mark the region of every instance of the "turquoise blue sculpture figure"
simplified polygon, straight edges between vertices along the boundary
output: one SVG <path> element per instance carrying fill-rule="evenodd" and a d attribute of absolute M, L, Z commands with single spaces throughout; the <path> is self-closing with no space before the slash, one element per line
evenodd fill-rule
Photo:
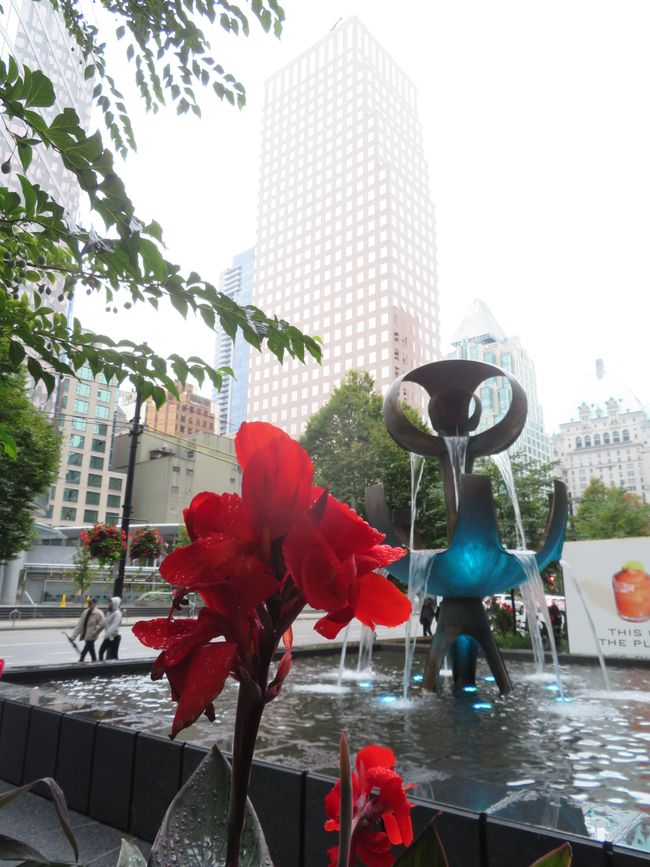
<path fill-rule="evenodd" d="M 517 440 L 526 422 L 527 400 L 522 387 L 512 374 L 493 365 L 469 360 L 446 360 L 422 366 L 397 379 L 386 394 L 383 412 L 387 429 L 398 444 L 410 452 L 437 459 L 441 462 L 448 528 L 448 546 L 443 552 L 432 552 L 426 571 L 426 594 L 443 598 L 423 682 L 424 689 L 433 690 L 446 653 L 450 653 L 454 683 L 459 687 L 475 685 L 477 652 L 482 649 L 502 693 L 509 692 L 513 686 L 493 636 L 482 599 L 518 587 L 526 578 L 520 560 L 503 546 L 498 530 L 489 477 L 471 473 L 475 459 L 504 451 Z M 561 557 L 568 512 L 566 486 L 556 480 L 544 542 L 535 555 L 540 571 Z M 510 406 L 502 419 L 490 428 L 477 432 L 481 416 L 481 405 L 476 393 L 483 381 L 501 376 L 509 383 L 511 394 Z M 404 383 L 418 383 L 429 394 L 428 413 L 434 433 L 423 432 L 412 425 L 401 411 L 399 397 Z M 367 517 L 394 542 L 401 541 L 386 508 L 382 488 L 381 484 L 366 490 Z M 391 573 L 408 584 L 409 560 L 407 556 L 391 566 Z"/>

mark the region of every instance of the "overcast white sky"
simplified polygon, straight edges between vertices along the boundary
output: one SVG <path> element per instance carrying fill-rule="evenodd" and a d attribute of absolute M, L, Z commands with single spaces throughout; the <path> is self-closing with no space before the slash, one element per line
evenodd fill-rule
<path fill-rule="evenodd" d="M 419 107 L 436 216 L 443 350 L 474 297 L 482 297 L 508 334 L 518 334 L 534 360 L 548 430 L 563 420 L 579 399 L 582 376 L 592 373 L 596 357 L 604 358 L 607 370 L 616 370 L 644 402 L 650 402 L 650 115 L 650 4 L 645 0 L 437 0 L 404 4 L 380 0 L 285 0 L 286 26 L 281 41 L 256 31 L 247 41 L 215 32 L 214 55 L 246 84 L 249 103 L 242 113 L 203 94 L 204 118 L 177 117 L 172 109 L 152 118 L 131 101 L 139 147 L 122 172 L 140 214 L 161 221 L 171 257 L 215 282 L 234 254 L 254 244 L 263 83 L 266 77 L 324 36 L 341 16 L 356 14 L 419 87 Z M 213 355 L 213 337 L 198 323 L 179 328 L 176 316 L 105 316 L 82 298 L 76 310 L 90 327 L 145 338 L 160 351 Z"/>

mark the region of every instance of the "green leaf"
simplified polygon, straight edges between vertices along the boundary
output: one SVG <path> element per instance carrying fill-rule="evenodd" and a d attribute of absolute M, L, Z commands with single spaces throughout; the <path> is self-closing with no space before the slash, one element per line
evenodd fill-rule
<path fill-rule="evenodd" d="M 89 64 L 84 71 L 84 79 L 87 80 L 91 79 L 95 74 L 96 70 L 96 66 L 93 64 Z M 100 89 L 101 94 L 101 85 L 99 85 Z"/>
<path fill-rule="evenodd" d="M 16 442 L 6 429 L 0 424 L 0 443 L 6 455 L 12 460 L 16 460 L 17 454 L 18 454 Z"/>
<path fill-rule="evenodd" d="M 572 849 L 569 843 L 567 842 L 543 856 L 532 864 L 531 867 L 569 867 L 572 863 Z"/>
<path fill-rule="evenodd" d="M 14 369 L 18 370 L 26 354 L 25 348 L 22 343 L 10 339 L 8 350 L 9 359 Z"/>
<path fill-rule="evenodd" d="M 39 70 L 33 70 L 31 74 L 30 88 L 25 101 L 25 106 L 42 107 L 49 107 L 53 105 L 55 101 L 54 89 L 51 81 L 44 73 Z"/>
<path fill-rule="evenodd" d="M 147 862 L 145 858 L 138 848 L 132 843 L 125 839 L 122 839 L 120 851 L 116 867 L 147 867 Z"/>
<path fill-rule="evenodd" d="M 38 864 L 48 865 L 50 862 L 48 858 L 37 850 L 25 843 L 16 839 L 0 833 L 0 861 L 23 859 L 27 859 Z"/>
<path fill-rule="evenodd" d="M 148 867 L 166 867 L 174 862 L 186 867 L 205 867 L 205 865 L 224 864 L 227 846 L 227 819 L 231 773 L 229 764 L 214 746 L 211 751 L 175 797 L 166 813 L 151 851 Z M 246 815 L 241 846 L 240 867 L 273 867 L 262 831 L 250 801 L 246 801 Z"/>
<path fill-rule="evenodd" d="M 435 817 L 426 827 L 422 833 L 405 852 L 400 855 L 395 863 L 395 867 L 448 867 L 448 862 L 443 848 L 435 827 Z"/>

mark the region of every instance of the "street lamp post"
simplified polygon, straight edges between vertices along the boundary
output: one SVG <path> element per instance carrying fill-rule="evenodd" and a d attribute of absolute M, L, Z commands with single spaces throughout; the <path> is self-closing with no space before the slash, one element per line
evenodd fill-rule
<path fill-rule="evenodd" d="M 128 538 L 131 518 L 133 485 L 138 441 L 144 427 L 140 423 L 140 418 L 142 399 L 140 392 L 136 390 L 136 396 L 134 412 L 129 431 L 130 442 L 126 484 L 122 512 L 122 519 L 121 528 L 127 543 L 121 555 L 116 576 L 113 587 L 113 595 L 122 598 L 124 579 L 128 549 Z"/>

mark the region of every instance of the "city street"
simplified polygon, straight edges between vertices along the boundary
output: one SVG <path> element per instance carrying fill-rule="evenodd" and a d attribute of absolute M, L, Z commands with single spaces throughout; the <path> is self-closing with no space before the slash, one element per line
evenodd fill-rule
<path fill-rule="evenodd" d="M 29 666 L 55 665 L 76 662 L 76 655 L 74 649 L 61 632 L 73 633 L 74 621 L 61 620 L 49 621 L 47 626 L 41 625 L 1 626 L 0 631 L 0 658 L 4 658 L 7 668 Z M 340 644 L 344 634 L 343 629 L 336 641 L 330 642 L 315 632 L 313 628 L 318 618 L 309 613 L 300 617 L 293 625 L 294 646 L 302 646 L 327 643 Z M 129 616 L 121 631 L 122 639 L 120 649 L 120 659 L 140 659 L 153 658 L 156 653 L 140 644 L 131 631 L 134 619 Z M 394 629 L 378 627 L 377 638 L 395 638 L 404 637 L 406 627 L 402 626 Z M 362 625 L 355 619 L 350 626 L 350 641 L 358 640 Z M 98 651 L 102 638 L 101 633 L 95 645 Z"/>

